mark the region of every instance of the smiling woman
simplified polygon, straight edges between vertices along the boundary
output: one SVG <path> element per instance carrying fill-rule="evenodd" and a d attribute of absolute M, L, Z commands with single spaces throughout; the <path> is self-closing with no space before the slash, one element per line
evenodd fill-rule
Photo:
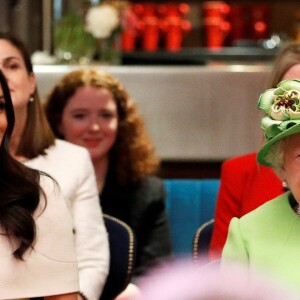
<path fill-rule="evenodd" d="M 101 206 L 104 213 L 117 217 L 132 227 L 136 236 L 137 244 L 136 267 L 134 271 L 135 277 L 143 274 L 150 267 L 167 257 L 171 252 L 169 229 L 165 208 L 165 190 L 162 180 L 153 175 L 158 168 L 159 162 L 154 152 L 154 148 L 147 134 L 142 118 L 138 113 L 135 104 L 120 81 L 110 74 L 93 69 L 83 69 L 68 73 L 58 82 L 50 93 L 46 103 L 46 115 L 55 134 L 59 137 L 87 148 L 91 156 L 96 173 Z M 131 290 L 131 284 L 125 293 Z"/>
<path fill-rule="evenodd" d="M 236 261 L 245 263 L 251 271 L 256 268 L 263 270 L 270 276 L 286 285 L 291 290 L 299 291 L 300 280 L 298 274 L 300 264 L 298 259 L 300 248 L 300 239 L 299 235 L 300 225 L 300 123 L 299 115 L 300 97 L 300 80 L 284 80 L 278 84 L 276 88 L 266 90 L 259 98 L 258 107 L 266 113 L 261 122 L 261 127 L 264 132 L 265 142 L 258 153 L 257 160 L 262 165 L 272 167 L 288 188 L 287 192 L 267 202 L 239 219 L 235 217 L 231 220 L 226 243 L 222 255 L 222 268 L 225 272 L 229 262 Z"/>
<path fill-rule="evenodd" d="M 104 88 L 100 88 L 89 86 L 78 87 L 77 92 L 70 98 L 65 107 L 64 110 L 59 128 L 60 133 L 68 141 L 84 147 L 88 149 L 94 164 L 99 163 L 98 160 L 102 161 L 107 160 L 108 162 L 109 151 L 116 141 L 118 124 L 118 118 L 117 105 L 111 92 Z M 88 99 L 88 101 L 82 101 L 82 99 Z M 101 189 L 102 185 L 97 187 Z"/>

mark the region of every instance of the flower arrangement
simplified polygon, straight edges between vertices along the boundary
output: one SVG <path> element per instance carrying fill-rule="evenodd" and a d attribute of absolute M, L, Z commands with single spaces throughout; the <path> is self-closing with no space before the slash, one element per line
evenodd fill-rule
<path fill-rule="evenodd" d="M 107 3 L 103 3 L 95 7 L 91 7 L 88 11 L 86 15 L 85 21 L 86 21 L 85 27 L 87 32 L 91 33 L 95 38 L 99 38 L 101 39 L 110 37 L 113 33 L 114 30 L 118 29 L 120 22 L 119 13 L 116 7 Z"/>
<path fill-rule="evenodd" d="M 75 10 L 65 13 L 55 26 L 55 52 L 60 61 L 66 63 L 88 63 L 95 59 L 99 59 L 102 63 L 115 64 L 120 63 L 121 38 L 120 37 L 123 24 L 121 20 L 122 16 L 122 9 L 126 6 L 124 0 L 103 0 L 99 5 L 90 7 L 85 6 Z"/>
<path fill-rule="evenodd" d="M 55 52 L 58 59 L 61 63 L 88 63 L 92 58 L 95 52 L 96 46 L 96 42 L 94 37 L 89 33 L 85 29 L 83 25 L 82 19 L 79 15 L 72 11 L 69 13 L 64 15 L 61 19 L 56 25 L 54 34 L 55 48 Z"/>
<path fill-rule="evenodd" d="M 121 8 L 118 2 L 114 1 L 110 1 L 108 2 L 104 2 L 96 6 L 89 8 L 86 14 L 85 19 L 85 30 L 93 36 L 97 41 L 98 45 L 98 49 L 97 54 L 98 58 L 102 63 L 117 64 L 120 62 L 120 51 L 121 47 L 120 43 L 121 23 L 120 17 L 121 13 Z"/>
<path fill-rule="evenodd" d="M 282 121 L 292 119 L 300 119 L 300 81 L 296 80 L 285 80 L 278 84 L 277 89 L 270 89 L 265 92 L 261 96 L 259 100 L 258 107 L 264 110 L 271 118 L 275 120 Z"/>

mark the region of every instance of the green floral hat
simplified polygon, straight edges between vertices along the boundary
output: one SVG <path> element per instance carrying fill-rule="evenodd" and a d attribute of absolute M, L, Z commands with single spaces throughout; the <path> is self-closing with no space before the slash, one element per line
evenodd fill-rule
<path fill-rule="evenodd" d="M 266 114 L 261 121 L 261 127 L 264 131 L 266 142 L 260 150 L 257 157 L 258 162 L 263 165 L 270 166 L 270 164 L 265 160 L 271 146 L 277 141 L 285 137 L 296 133 L 300 133 L 300 80 L 284 80 L 278 84 L 276 88 L 266 90 L 265 92 L 260 95 L 258 102 L 258 108 L 264 110 Z"/>

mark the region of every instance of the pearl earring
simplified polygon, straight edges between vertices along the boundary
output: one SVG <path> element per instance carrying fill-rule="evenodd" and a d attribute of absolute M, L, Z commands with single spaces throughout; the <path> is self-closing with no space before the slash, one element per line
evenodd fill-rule
<path fill-rule="evenodd" d="M 288 184 L 286 180 L 284 180 L 282 181 L 282 185 L 286 190 L 288 188 Z"/>
<path fill-rule="evenodd" d="M 29 102 L 34 102 L 34 98 L 35 97 L 31 96 L 30 95 Z"/>

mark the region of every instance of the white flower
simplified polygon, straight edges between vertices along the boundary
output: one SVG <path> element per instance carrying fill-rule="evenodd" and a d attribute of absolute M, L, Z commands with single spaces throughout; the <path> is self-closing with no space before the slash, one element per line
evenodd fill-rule
<path fill-rule="evenodd" d="M 90 32 L 95 38 L 107 38 L 112 34 L 113 30 L 117 28 L 120 22 L 119 17 L 118 10 L 114 7 L 108 4 L 102 4 L 95 7 L 90 8 L 87 13 L 86 18 L 86 31 Z"/>

